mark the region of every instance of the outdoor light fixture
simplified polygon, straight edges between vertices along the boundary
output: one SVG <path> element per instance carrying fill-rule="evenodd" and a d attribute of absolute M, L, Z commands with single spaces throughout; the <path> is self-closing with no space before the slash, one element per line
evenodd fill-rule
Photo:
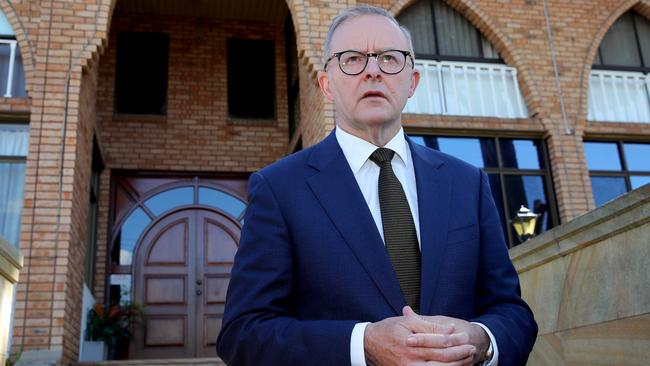
<path fill-rule="evenodd" d="M 531 211 L 522 204 L 521 207 L 514 218 L 510 220 L 510 221 L 514 228 L 521 243 L 525 242 L 531 238 L 535 235 L 535 230 L 537 218 L 539 215 Z"/>

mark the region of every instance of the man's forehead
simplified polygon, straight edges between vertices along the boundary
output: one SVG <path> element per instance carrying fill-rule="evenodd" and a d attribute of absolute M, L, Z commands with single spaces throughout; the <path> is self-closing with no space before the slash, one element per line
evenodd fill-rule
<path fill-rule="evenodd" d="M 386 17 L 379 15 L 363 15 L 348 20 L 339 26 L 335 31 L 332 37 L 331 48 L 333 52 L 350 49 L 365 51 L 371 49 L 375 51 L 379 51 L 389 49 L 408 49 L 408 43 L 401 29 L 396 24 Z"/>

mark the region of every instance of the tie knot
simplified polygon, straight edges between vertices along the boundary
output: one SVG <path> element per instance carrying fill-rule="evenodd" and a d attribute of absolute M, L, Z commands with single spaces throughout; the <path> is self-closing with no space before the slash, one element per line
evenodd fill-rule
<path fill-rule="evenodd" d="M 380 166 L 384 163 L 386 162 L 390 162 L 392 159 L 395 153 L 393 150 L 386 148 L 378 148 L 371 154 L 370 159 L 372 161 L 376 164 Z"/>

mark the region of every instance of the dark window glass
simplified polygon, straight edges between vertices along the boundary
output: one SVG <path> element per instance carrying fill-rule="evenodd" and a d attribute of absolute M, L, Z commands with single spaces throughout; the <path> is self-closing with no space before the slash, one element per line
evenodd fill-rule
<path fill-rule="evenodd" d="M 228 107 L 230 116 L 237 118 L 252 118 L 267 119 L 274 118 L 275 114 L 275 49 L 273 41 L 260 40 L 228 39 L 227 44 L 227 67 Z"/>
<path fill-rule="evenodd" d="M 419 0 L 406 9 L 397 17 L 399 22 L 405 26 L 411 33 L 413 40 L 416 56 L 420 58 L 447 59 L 456 59 L 499 60 L 500 58 L 487 39 L 462 15 L 456 11 L 445 2 L 441 0 Z"/>
<path fill-rule="evenodd" d="M 617 145 L 616 143 L 602 142 L 585 142 L 584 146 L 587 163 L 589 170 L 607 170 L 620 171 L 622 168 L 618 151 Z"/>
<path fill-rule="evenodd" d="M 641 171 L 650 172 L 650 144 L 624 143 L 624 151 L 627 164 L 627 169 L 630 171 Z"/>
<path fill-rule="evenodd" d="M 633 18 L 631 13 L 626 13 L 617 20 L 608 31 L 600 46 L 601 52 L 602 63 L 606 65 L 620 66 L 641 67 L 641 61 L 638 47 L 635 40 Z"/>
<path fill-rule="evenodd" d="M 540 215 L 535 233 L 539 234 L 558 224 L 558 219 L 553 198 L 551 177 L 547 169 L 544 144 L 541 140 L 486 137 L 477 138 L 473 137 L 445 137 L 421 135 L 410 136 L 414 142 L 449 154 L 481 168 L 487 173 L 493 198 L 498 211 L 504 234 L 511 247 L 520 243 L 514 230 L 510 230 L 510 220 L 515 216 L 521 205 L 525 206 Z"/>
<path fill-rule="evenodd" d="M 509 209 L 508 217 L 515 217 L 522 204 L 539 215 L 537 222 L 537 233 L 545 231 L 550 228 L 549 212 L 549 208 L 543 176 L 534 176 L 508 175 L 504 177 L 507 196 L 507 201 Z M 511 227 L 513 237 L 517 237 L 513 227 Z"/>
<path fill-rule="evenodd" d="M 592 190 L 596 206 L 600 206 L 613 199 L 627 192 L 625 181 L 625 177 L 614 177 L 592 176 L 591 178 Z"/>
<path fill-rule="evenodd" d="M 115 105 L 117 113 L 138 114 L 153 114 L 164 115 L 167 111 L 167 95 L 169 36 L 165 34 L 151 33 L 119 32 L 117 36 L 117 53 L 115 91 Z"/>
<path fill-rule="evenodd" d="M 527 169 L 540 169 L 544 168 L 544 162 L 542 158 L 541 142 L 537 140 L 500 139 L 500 145 L 503 162 L 504 167 L 510 168 Z"/>
<path fill-rule="evenodd" d="M 625 193 L 629 190 L 638 188 L 650 182 L 650 143 L 612 142 L 602 142 L 584 141 L 585 154 L 590 172 L 593 196 L 596 206 L 600 206 L 609 201 Z"/>
<path fill-rule="evenodd" d="M 427 146 L 449 154 L 477 167 L 481 168 L 498 166 L 497 157 L 494 140 L 489 138 L 468 138 L 446 137 L 432 137 L 428 136 L 423 138 Z"/>
<path fill-rule="evenodd" d="M 614 69 L 622 67 L 627 69 L 631 68 L 646 72 L 650 71 L 650 21 L 633 10 L 622 15 L 610 28 L 603 39 L 599 48 L 597 56 L 594 61 L 594 65 L 604 68 L 612 67 Z"/>

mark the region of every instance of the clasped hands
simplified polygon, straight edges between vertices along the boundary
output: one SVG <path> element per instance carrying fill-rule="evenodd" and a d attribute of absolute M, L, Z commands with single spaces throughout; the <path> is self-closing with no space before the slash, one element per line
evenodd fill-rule
<path fill-rule="evenodd" d="M 472 365 L 483 360 L 489 345 L 489 338 L 486 332 L 479 326 L 460 319 L 442 316 L 421 316 L 415 313 L 409 306 L 404 306 L 403 311 L 403 316 L 388 318 L 378 322 L 369 324 L 364 332 L 364 348 L 367 364 L 377 366 L 419 366 L 446 365 L 451 366 Z"/>

